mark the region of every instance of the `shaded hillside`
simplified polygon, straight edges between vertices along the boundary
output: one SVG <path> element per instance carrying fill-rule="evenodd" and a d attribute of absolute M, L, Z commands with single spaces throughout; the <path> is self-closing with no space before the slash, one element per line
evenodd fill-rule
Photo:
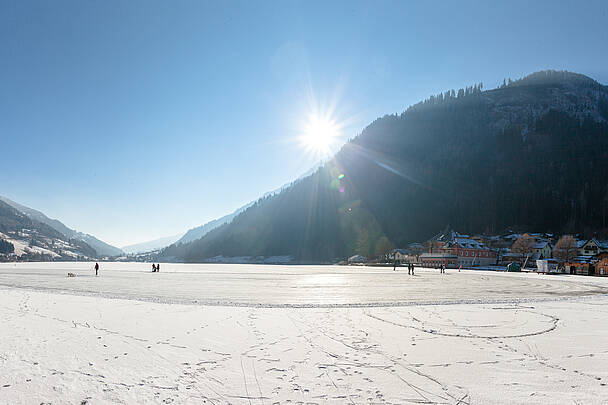
<path fill-rule="evenodd" d="M 220 218 L 212 220 L 208 222 L 203 225 L 193 228 L 187 231 L 177 242 L 180 243 L 187 243 L 199 239 L 204 236 L 212 230 L 215 229 L 224 224 L 229 223 L 239 214 L 248 208 L 254 203 L 250 203 L 236 210 L 232 213 L 224 216 Z"/>
<path fill-rule="evenodd" d="M 114 256 L 122 254 L 122 250 L 106 243 L 98 239 L 91 235 L 80 232 L 69 228 L 58 220 L 49 218 L 41 212 L 15 202 L 5 197 L 0 196 L 0 201 L 3 201 L 17 210 L 21 212 L 33 220 L 47 225 L 62 234 L 65 238 L 84 241 L 88 245 L 95 249 L 95 250 L 99 256 Z"/>
<path fill-rule="evenodd" d="M 298 261 L 321 261 L 357 253 L 370 256 L 393 246 L 426 239 L 448 223 L 463 232 L 491 232 L 518 225 L 531 229 L 557 232 L 576 231 L 588 234 L 608 229 L 608 89 L 589 78 L 572 73 L 547 71 L 534 74 L 491 91 L 481 91 L 481 85 L 441 94 L 411 107 L 403 114 L 386 116 L 375 121 L 318 171 L 277 195 L 262 199 L 231 222 L 186 245 L 168 247 L 163 254 L 187 261 L 199 261 L 218 255 L 228 256 L 291 255 Z"/>
<path fill-rule="evenodd" d="M 186 234 L 177 241 L 177 243 L 187 243 L 201 238 L 212 230 L 217 228 L 222 225 L 229 223 L 239 214 L 255 204 L 255 202 L 250 202 L 239 208 L 229 214 L 217 219 L 208 222 L 201 226 L 190 229 Z M 280 193 L 291 186 L 293 183 L 288 183 L 272 191 L 265 193 L 262 198 L 270 197 Z M 304 174 L 300 176 L 296 180 L 296 182 L 314 173 L 322 164 L 318 163 L 310 169 Z"/>

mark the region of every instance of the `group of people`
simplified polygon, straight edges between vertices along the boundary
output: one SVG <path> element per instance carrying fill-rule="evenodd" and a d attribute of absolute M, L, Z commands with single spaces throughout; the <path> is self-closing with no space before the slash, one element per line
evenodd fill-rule
<path fill-rule="evenodd" d="M 152 272 L 159 272 L 160 270 L 160 264 L 154 264 L 153 262 L 152 267 Z M 94 268 L 96 277 L 97 275 L 98 277 L 98 272 L 100 267 L 98 263 L 96 261 Z"/>
<path fill-rule="evenodd" d="M 414 265 L 412 263 L 408 263 L 407 265 L 408 269 L 408 274 L 414 275 Z M 393 271 L 395 271 L 397 266 L 397 261 L 395 261 L 394 264 Z"/>
<path fill-rule="evenodd" d="M 414 275 L 414 268 L 415 268 L 414 264 L 410 263 L 407 264 L 408 271 L 408 275 Z M 444 264 L 441 264 L 440 268 L 439 266 L 440 272 L 441 274 L 445 274 L 446 270 L 446 268 Z M 395 271 L 397 266 L 397 261 L 395 261 L 393 270 Z M 460 267 L 459 270 L 460 272 Z"/>

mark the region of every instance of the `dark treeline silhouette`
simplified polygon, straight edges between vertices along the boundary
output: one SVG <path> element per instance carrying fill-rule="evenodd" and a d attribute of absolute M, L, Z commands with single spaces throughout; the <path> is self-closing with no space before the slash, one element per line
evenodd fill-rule
<path fill-rule="evenodd" d="M 185 244 L 173 245 L 161 252 L 163 256 L 191 262 L 217 256 L 257 256 L 292 255 L 299 262 L 323 261 L 358 254 L 369 256 L 380 254 L 391 247 L 427 239 L 448 224 L 464 233 L 500 232 L 512 226 L 530 230 L 563 233 L 580 232 L 587 236 L 608 231 L 608 89 L 587 77 L 567 72 L 546 71 L 537 73 L 490 91 L 482 91 L 481 84 L 427 100 L 411 107 L 401 115 L 388 115 L 376 120 L 314 174 L 297 182 L 280 194 L 262 199 L 228 224 L 214 230 L 201 239 Z"/>
<path fill-rule="evenodd" d="M 0 253 L 5 254 L 9 254 L 14 252 L 14 245 L 11 243 L 3 239 L 0 239 Z"/>

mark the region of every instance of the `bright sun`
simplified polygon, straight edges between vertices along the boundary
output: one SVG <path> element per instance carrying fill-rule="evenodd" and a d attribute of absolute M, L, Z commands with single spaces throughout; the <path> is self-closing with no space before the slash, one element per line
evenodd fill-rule
<path fill-rule="evenodd" d="M 319 154 L 325 155 L 330 153 L 333 145 L 336 141 L 340 134 L 339 127 L 333 120 L 323 117 L 313 115 L 309 117 L 308 122 L 305 127 L 301 139 L 302 143 L 312 152 Z"/>

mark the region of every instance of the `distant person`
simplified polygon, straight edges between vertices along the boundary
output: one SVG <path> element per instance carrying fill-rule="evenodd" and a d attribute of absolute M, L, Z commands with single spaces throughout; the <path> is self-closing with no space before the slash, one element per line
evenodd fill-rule
<path fill-rule="evenodd" d="M 440 269 L 440 273 L 445 274 L 445 265 L 443 264 L 441 264 Z"/>
<path fill-rule="evenodd" d="M 156 267 L 154 263 L 152 265 L 152 272 L 156 272 Z"/>
<path fill-rule="evenodd" d="M 410 263 L 408 263 L 408 275 L 412 274 L 411 273 L 411 268 L 412 264 Z"/>
<path fill-rule="evenodd" d="M 159 272 L 160 272 L 160 263 L 156 265 L 156 271 Z"/>
<path fill-rule="evenodd" d="M 95 275 L 98 276 L 99 265 L 96 261 L 94 268 L 95 268 Z"/>

